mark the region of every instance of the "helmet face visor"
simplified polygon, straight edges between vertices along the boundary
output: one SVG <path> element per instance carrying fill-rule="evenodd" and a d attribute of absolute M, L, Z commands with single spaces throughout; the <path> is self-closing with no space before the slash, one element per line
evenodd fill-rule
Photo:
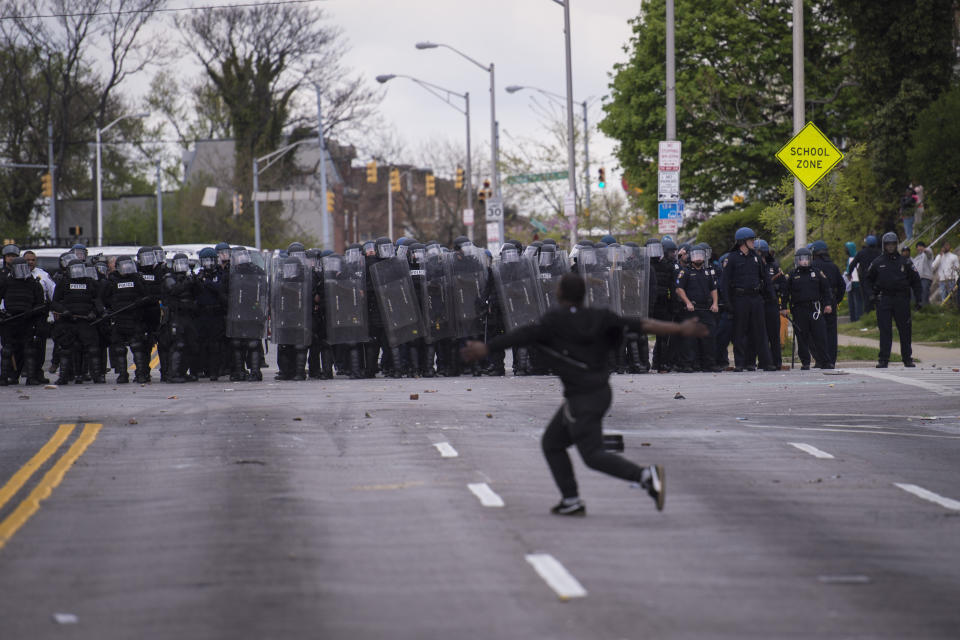
<path fill-rule="evenodd" d="M 342 269 L 342 260 L 339 256 L 331 255 L 332 256 L 327 256 L 322 259 L 323 271 L 331 273 L 339 273 Z"/>
<path fill-rule="evenodd" d="M 646 246 L 647 253 L 649 257 L 654 258 L 662 258 L 664 254 L 663 246 L 658 242 Z"/>
<path fill-rule="evenodd" d="M 798 267 L 809 267 L 812 263 L 812 256 L 808 255 L 797 255 L 796 258 L 796 263 Z"/>
<path fill-rule="evenodd" d="M 541 251 L 539 258 L 539 265 L 545 267 L 549 267 L 553 262 L 556 256 L 555 252 L 551 251 Z"/>
<path fill-rule="evenodd" d="M 231 261 L 237 265 L 248 264 L 252 261 L 248 250 L 244 249 L 239 249 L 232 252 Z"/>
<path fill-rule="evenodd" d="M 121 275 L 131 275 L 137 273 L 137 268 L 136 263 L 132 260 L 122 260 L 117 263 L 118 270 Z"/>
<path fill-rule="evenodd" d="M 163 264 L 166 260 L 166 255 L 164 249 L 154 249 L 153 251 L 156 263 L 157 264 Z"/>
<path fill-rule="evenodd" d="M 216 258 L 210 257 L 205 257 L 200 259 L 200 263 L 202 268 L 206 270 L 213 270 L 216 266 L 217 261 Z"/>
<path fill-rule="evenodd" d="M 514 263 L 519 261 L 519 255 L 515 247 L 510 249 L 505 249 L 501 252 L 500 256 L 501 262 L 506 263 Z"/>
<path fill-rule="evenodd" d="M 71 279 L 81 279 L 86 277 L 86 269 L 85 265 L 81 264 L 74 264 L 69 267 L 69 275 Z"/>
<path fill-rule="evenodd" d="M 178 258 L 173 260 L 173 271 L 177 273 L 186 273 L 189 269 L 189 260 L 186 258 Z"/>
<path fill-rule="evenodd" d="M 282 266 L 283 278 L 288 280 L 297 279 L 300 274 L 300 269 L 301 265 L 294 263 L 284 263 Z"/>
<path fill-rule="evenodd" d="M 704 262 L 707 257 L 706 252 L 702 249 L 693 249 L 690 253 L 690 260 L 694 262 Z"/>
<path fill-rule="evenodd" d="M 417 263 L 423 263 L 425 259 L 426 255 L 426 249 L 415 249 L 412 253 L 413 260 Z"/>
<path fill-rule="evenodd" d="M 26 262 L 18 263 L 20 262 L 12 264 L 12 272 L 15 279 L 20 279 L 22 280 L 30 277 L 31 270 L 28 264 Z"/>
<path fill-rule="evenodd" d="M 396 256 L 395 248 L 393 244 L 381 243 L 383 244 L 376 245 L 377 257 L 381 259 L 387 259 L 392 258 Z"/>
<path fill-rule="evenodd" d="M 146 251 L 138 255 L 138 260 L 141 267 L 147 268 L 152 267 L 157 264 L 156 257 L 153 251 Z"/>
<path fill-rule="evenodd" d="M 596 254 L 596 250 L 592 248 L 582 248 L 578 256 L 578 262 L 581 262 L 586 265 L 591 265 L 596 264 L 597 260 Z"/>

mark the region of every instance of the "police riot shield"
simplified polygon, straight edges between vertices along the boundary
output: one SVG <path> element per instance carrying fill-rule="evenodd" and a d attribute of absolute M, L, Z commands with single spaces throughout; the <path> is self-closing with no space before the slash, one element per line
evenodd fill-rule
<path fill-rule="evenodd" d="M 538 267 L 541 293 L 545 311 L 557 304 L 557 292 L 560 280 L 563 275 L 570 272 L 569 260 L 566 251 L 562 250 L 548 251 L 542 251 L 538 257 Z"/>
<path fill-rule="evenodd" d="M 650 265 L 646 250 L 639 247 L 623 246 L 621 250 L 621 259 L 620 267 L 617 272 L 620 301 L 620 313 L 624 318 L 635 319 L 642 319 L 648 317 L 649 309 L 649 283 Z"/>
<path fill-rule="evenodd" d="M 452 337 L 455 333 L 454 312 L 451 280 L 446 269 L 443 250 L 439 245 L 434 244 L 426 247 L 423 265 L 423 276 L 420 280 L 421 284 L 422 317 L 424 322 L 425 338 L 428 343 L 433 343 L 439 340 Z"/>
<path fill-rule="evenodd" d="M 230 266 L 228 300 L 226 323 L 226 336 L 235 339 L 260 340 L 265 334 L 269 301 L 267 272 L 253 260 L 253 255 L 258 254 L 241 248 L 232 252 Z"/>
<path fill-rule="evenodd" d="M 509 331 L 532 324 L 538 320 L 543 311 L 543 299 L 539 289 L 538 275 L 532 257 L 520 256 L 515 249 L 506 249 L 501 252 L 499 260 L 493 264 L 492 270 L 503 316 L 505 330 Z"/>
<path fill-rule="evenodd" d="M 327 343 L 332 344 L 353 344 L 369 341 L 368 322 L 368 314 L 365 279 L 366 275 L 364 258 L 357 249 L 349 250 L 342 257 L 335 254 L 322 258 L 325 300 L 325 312 L 327 324 Z"/>
<path fill-rule="evenodd" d="M 415 292 L 407 260 L 395 257 L 378 261 L 370 266 L 371 277 L 383 321 L 385 335 L 390 346 L 395 347 L 415 340 L 423 336 L 423 330 L 418 299 Z"/>
<path fill-rule="evenodd" d="M 310 346 L 312 337 L 313 281 L 313 270 L 307 266 L 306 262 L 294 257 L 273 259 L 271 291 L 271 306 L 272 340 L 275 344 L 290 345 L 301 347 Z"/>
<path fill-rule="evenodd" d="M 586 290 L 585 303 L 587 307 L 606 309 L 619 313 L 619 298 L 615 293 L 613 263 L 611 262 L 608 248 L 585 248 L 580 251 L 578 258 L 578 272 L 583 276 Z"/>
<path fill-rule="evenodd" d="M 482 251 L 469 244 L 458 251 L 445 254 L 446 267 L 452 290 L 452 300 L 454 324 L 454 337 L 461 338 L 480 336 L 484 334 L 483 312 L 487 270 L 484 265 Z"/>

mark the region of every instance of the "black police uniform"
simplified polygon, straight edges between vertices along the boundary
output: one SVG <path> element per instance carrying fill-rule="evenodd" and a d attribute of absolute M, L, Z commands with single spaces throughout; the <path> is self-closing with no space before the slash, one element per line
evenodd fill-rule
<path fill-rule="evenodd" d="M 791 310 L 798 346 L 798 356 L 804 369 L 809 368 L 811 350 L 817 367 L 822 368 L 832 368 L 832 362 L 829 361 L 826 349 L 825 306 L 834 306 L 833 298 L 828 279 L 821 271 L 810 267 L 797 267 L 787 275 L 783 289 L 782 308 Z"/>
<path fill-rule="evenodd" d="M 651 259 L 651 266 L 656 278 L 656 299 L 651 316 L 658 320 L 669 321 L 673 320 L 677 311 L 673 286 L 676 280 L 676 261 L 664 257 Z M 656 370 L 668 370 L 672 363 L 670 357 L 671 350 L 670 346 L 672 338 L 668 336 L 657 336 L 654 344 L 652 368 Z"/>
<path fill-rule="evenodd" d="M 51 307 L 59 315 L 54 328 L 54 338 L 60 349 L 60 376 L 56 384 L 66 384 L 72 381 L 80 381 L 82 374 L 80 370 L 81 355 L 86 354 L 89 367 L 94 383 L 105 383 L 100 360 L 98 330 L 91 323 L 104 311 L 98 292 L 98 284 L 93 280 L 85 277 L 72 279 L 68 274 L 56 287 Z"/>
<path fill-rule="evenodd" d="M 861 283 L 865 281 L 867 272 L 870 266 L 883 253 L 876 247 L 868 247 L 864 246 L 856 255 L 847 267 L 847 273 L 852 273 L 854 269 L 857 269 Z M 863 314 L 875 309 L 875 300 L 871 289 L 867 287 L 864 302 Z"/>
<path fill-rule="evenodd" d="M 160 338 L 161 307 L 163 276 L 165 270 L 164 266 L 155 265 L 154 267 L 144 268 L 141 273 L 141 277 L 148 301 L 142 309 L 143 321 L 146 332 L 146 351 L 149 358 L 154 346 L 157 348 L 162 378 L 165 373 L 164 366 L 167 359 L 167 347 Z M 149 369 L 146 376 L 149 382 Z"/>
<path fill-rule="evenodd" d="M 722 266 L 720 296 L 726 298 L 733 316 L 733 333 L 735 364 L 737 370 L 754 370 L 754 360 L 758 357 L 760 366 L 766 370 L 774 370 L 767 340 L 764 318 L 764 298 L 772 297 L 772 285 L 757 253 L 751 249 L 745 254 L 737 248 L 729 253 Z"/>
<path fill-rule="evenodd" d="M 314 272 L 313 305 L 312 314 L 312 338 L 308 353 L 309 377 L 313 379 L 333 379 L 333 371 L 334 351 L 327 341 L 326 305 L 324 279 L 322 268 L 316 268 Z"/>
<path fill-rule="evenodd" d="M 764 299 L 764 317 L 767 339 L 774 367 L 780 369 L 782 365 L 782 354 L 780 338 L 780 301 L 785 281 L 785 275 L 772 255 L 768 255 L 764 259 L 764 267 L 772 286 L 772 292 L 770 297 Z"/>
<path fill-rule="evenodd" d="M 695 369 L 710 371 L 714 369 L 714 336 L 716 328 L 715 315 L 710 309 L 713 303 L 712 292 L 717 289 L 712 274 L 704 267 L 698 268 L 691 264 L 680 269 L 676 282 L 676 289 L 683 290 L 688 299 L 694 306 L 694 311 L 688 311 L 685 307 L 680 314 L 679 319 L 696 318 L 709 329 L 709 334 L 701 338 L 688 337 L 677 339 L 679 343 L 679 359 L 682 370 L 686 372 Z M 680 297 L 680 305 L 684 304 Z"/>
<path fill-rule="evenodd" d="M 128 347 L 132 353 L 136 367 L 135 382 L 142 383 L 149 381 L 149 365 L 147 347 L 146 327 L 143 322 L 142 307 L 150 300 L 146 296 L 146 291 L 138 273 L 122 274 L 116 271 L 110 274 L 105 281 L 101 295 L 104 308 L 111 315 L 109 323 L 104 320 L 101 324 L 109 324 L 111 359 L 117 376 L 117 382 L 122 384 L 129 381 L 126 355 Z"/>
<path fill-rule="evenodd" d="M 213 381 L 217 381 L 224 368 L 223 346 L 225 339 L 225 322 L 227 310 L 227 291 L 224 285 L 224 272 L 217 266 L 212 269 L 201 268 L 196 277 L 196 306 L 195 325 L 198 342 L 197 369 L 199 374 L 207 376 Z"/>
<path fill-rule="evenodd" d="M 163 282 L 164 332 L 169 349 L 168 356 L 168 369 L 165 373 L 166 382 L 175 382 L 196 381 L 197 364 L 195 359 L 198 341 L 195 322 L 196 303 L 198 288 L 197 282 L 190 274 L 171 271 L 164 276 Z M 186 374 L 189 367 L 191 375 Z"/>
<path fill-rule="evenodd" d="M 2 364 L 0 368 L 0 386 L 11 384 L 18 384 L 21 373 L 27 374 L 28 384 L 38 384 L 41 376 L 39 370 L 42 364 L 39 360 L 39 350 L 37 325 L 46 314 L 44 294 L 40 282 L 31 276 L 22 279 L 16 278 L 8 271 L 0 276 L 0 301 L 3 301 L 5 311 L 0 312 L 0 337 Z"/>
<path fill-rule="evenodd" d="M 826 359 L 831 364 L 836 364 L 838 345 L 838 317 L 837 308 L 844 298 L 846 290 L 846 285 L 839 268 L 828 256 L 820 254 L 812 262 L 813 268 L 820 271 L 826 276 L 830 286 L 834 303 L 832 313 L 824 315 L 826 338 Z"/>
<path fill-rule="evenodd" d="M 912 261 L 896 253 L 885 253 L 873 261 L 868 268 L 865 281 L 876 299 L 877 315 L 880 342 L 879 363 L 884 366 L 889 362 L 892 340 L 892 322 L 896 321 L 901 347 L 901 356 L 905 364 L 912 364 L 912 325 L 910 305 L 910 294 L 912 290 L 917 300 L 921 299 L 922 289 L 919 275 Z"/>

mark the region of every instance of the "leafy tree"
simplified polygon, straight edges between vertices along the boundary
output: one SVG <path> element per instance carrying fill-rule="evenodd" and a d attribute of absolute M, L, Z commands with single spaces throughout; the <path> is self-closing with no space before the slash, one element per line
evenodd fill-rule
<path fill-rule="evenodd" d="M 714 254 L 718 256 L 731 248 L 734 243 L 734 237 L 736 230 L 742 227 L 749 227 L 760 237 L 768 238 L 769 234 L 768 228 L 761 220 L 761 215 L 764 205 L 758 202 L 754 202 L 742 209 L 732 210 L 712 217 L 702 223 L 698 228 L 697 237 L 697 242 L 706 242 L 712 247 Z"/>
<path fill-rule="evenodd" d="M 752 200 L 772 196 L 785 172 L 774 155 L 792 134 L 792 63 L 791 2 L 787 0 L 720 0 L 708 4 L 694 0 L 676 0 L 677 138 L 683 142 L 682 189 L 691 208 L 712 211 L 713 203 L 745 191 Z M 658 141 L 665 137 L 665 0 L 650 0 L 633 23 L 634 35 L 626 48 L 630 61 L 615 65 L 611 86 L 611 100 L 605 104 L 606 115 L 599 128 L 619 142 L 617 154 L 630 184 L 644 189 L 644 209 L 655 209 Z M 805 1 L 806 79 L 806 119 L 813 120 L 834 139 L 845 139 L 859 109 L 851 93 L 848 24 L 836 13 L 836 0 Z"/>
<path fill-rule="evenodd" d="M 944 214 L 950 223 L 960 217 L 960 86 L 955 86 L 923 110 L 917 117 L 917 126 L 912 134 L 913 145 L 909 151 L 908 157 L 911 174 L 915 181 L 923 184 L 925 191 L 925 200 L 936 213 Z"/>

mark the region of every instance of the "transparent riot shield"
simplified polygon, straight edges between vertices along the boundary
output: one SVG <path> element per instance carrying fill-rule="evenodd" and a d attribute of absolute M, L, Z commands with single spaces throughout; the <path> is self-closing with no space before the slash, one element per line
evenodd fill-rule
<path fill-rule="evenodd" d="M 369 267 L 388 343 L 392 347 L 410 342 L 423 336 L 423 330 L 418 299 L 415 292 L 407 260 L 395 257 L 376 262 Z"/>
<path fill-rule="evenodd" d="M 233 339 L 259 340 L 264 338 L 269 308 L 268 277 L 266 270 L 261 266 L 262 260 L 254 260 L 254 256 L 262 256 L 257 252 L 252 252 L 245 249 L 239 249 L 232 252 L 229 277 L 228 304 L 226 323 L 226 336 Z"/>
<path fill-rule="evenodd" d="M 563 275 L 570 272 L 570 267 L 566 251 L 560 250 L 558 251 L 542 251 L 538 257 L 538 267 L 540 286 L 544 309 L 549 309 L 557 304 L 557 292 L 560 280 Z"/>
<path fill-rule="evenodd" d="M 276 344 L 301 346 L 310 346 L 312 337 L 313 279 L 313 269 L 308 267 L 304 261 L 294 257 L 273 260 L 271 294 L 272 341 Z"/>
<path fill-rule="evenodd" d="M 335 254 L 322 258 L 327 328 L 327 342 L 331 344 L 354 344 L 369 341 L 368 316 L 365 281 L 365 260 L 358 250 L 348 250 L 343 257 Z"/>
<path fill-rule="evenodd" d="M 531 258 L 521 256 L 514 250 L 506 249 L 500 253 L 500 259 L 494 263 L 492 269 L 505 325 L 505 330 L 509 331 L 535 323 L 543 313 L 543 296 L 539 289 L 538 274 Z"/>
<path fill-rule="evenodd" d="M 455 332 L 454 320 L 455 316 L 453 305 L 453 290 L 450 278 L 446 268 L 442 248 L 437 245 L 432 245 L 426 248 L 423 266 L 423 275 L 421 282 L 422 317 L 424 322 L 425 338 L 430 344 L 439 340 L 452 337 Z"/>
<path fill-rule="evenodd" d="M 586 288 L 585 303 L 586 307 L 605 309 L 618 312 L 619 298 L 615 293 L 613 266 L 607 248 L 596 248 L 592 249 L 581 249 L 578 260 L 578 269 L 584 279 Z"/>
<path fill-rule="evenodd" d="M 623 259 L 618 273 L 618 287 L 620 298 L 620 313 L 624 318 L 635 319 L 642 319 L 648 317 L 649 309 L 649 283 L 650 265 L 646 250 L 642 248 L 624 246 L 622 250 Z"/>
<path fill-rule="evenodd" d="M 484 334 L 483 312 L 487 272 L 481 251 L 474 246 L 465 246 L 462 250 L 444 254 L 448 274 L 452 290 L 452 303 L 454 315 L 454 337 L 461 338 L 480 336 Z"/>

